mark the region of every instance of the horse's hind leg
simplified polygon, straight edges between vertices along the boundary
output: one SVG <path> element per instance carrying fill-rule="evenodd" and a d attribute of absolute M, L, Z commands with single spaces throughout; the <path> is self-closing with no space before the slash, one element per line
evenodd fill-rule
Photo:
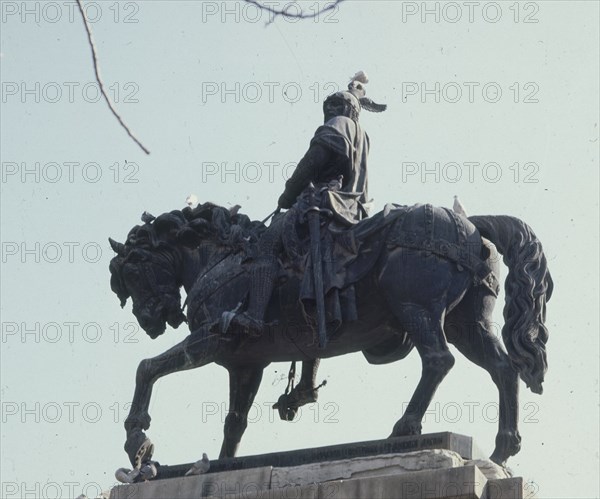
<path fill-rule="evenodd" d="M 454 364 L 454 358 L 448 349 L 443 330 L 441 313 L 438 317 L 421 307 L 413 306 L 403 306 L 398 315 L 402 326 L 409 334 L 412 341 L 420 354 L 422 362 L 422 373 L 421 378 L 403 416 L 394 426 L 391 437 L 415 434 L 421 434 L 421 422 L 438 386 Z"/>
<path fill-rule="evenodd" d="M 521 439 L 518 430 L 518 374 L 514 368 L 499 339 L 493 336 L 490 318 L 496 298 L 482 286 L 470 289 L 459 305 L 447 316 L 445 328 L 448 341 L 452 344 L 471 361 L 488 371 L 499 392 L 499 428 L 496 438 L 496 447 L 490 459 L 498 464 L 503 465 L 510 456 L 519 452 Z"/>
<path fill-rule="evenodd" d="M 142 360 L 137 368 L 135 389 L 131 407 L 129 414 L 125 421 L 125 427 L 127 434 L 125 449 L 133 466 L 139 468 L 142 463 L 152 458 L 153 446 L 143 431 L 149 428 L 151 419 L 148 412 L 153 386 L 158 379 L 168 374 L 184 370 L 200 367 L 214 361 L 221 342 L 215 337 L 203 338 L 189 335 L 186 339 L 165 352 L 153 358 Z"/>
<path fill-rule="evenodd" d="M 248 413 L 253 403 L 262 379 L 263 372 L 265 365 L 259 365 L 257 366 L 236 366 L 228 367 L 230 382 L 230 405 L 228 413 L 225 420 L 224 429 L 224 438 L 219 458 L 235 457 L 242 437 L 247 427 L 248 421 Z"/>

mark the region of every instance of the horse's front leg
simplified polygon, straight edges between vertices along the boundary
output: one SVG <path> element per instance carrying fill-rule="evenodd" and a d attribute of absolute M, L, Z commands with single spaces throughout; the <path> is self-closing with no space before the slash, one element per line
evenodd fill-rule
<path fill-rule="evenodd" d="M 238 367 L 240 366 L 232 366 L 228 367 L 230 383 L 230 404 L 228 413 L 225 420 L 224 431 L 224 438 L 219 458 L 235 457 L 242 437 L 247 427 L 248 421 L 248 413 L 253 403 L 262 379 L 264 369 L 267 365 L 261 364 L 262 365 Z"/>
<path fill-rule="evenodd" d="M 200 367 L 214 361 L 221 344 L 215 336 L 205 338 L 194 335 L 187 338 L 165 352 L 153 358 L 142 360 L 137 368 L 135 389 L 130 411 L 124 425 L 127 433 L 127 439 L 124 447 L 134 468 L 139 468 L 142 463 L 151 459 L 153 451 L 153 445 L 143 431 L 149 428 L 151 419 L 148 411 L 154 383 L 162 377 L 175 372 Z"/>

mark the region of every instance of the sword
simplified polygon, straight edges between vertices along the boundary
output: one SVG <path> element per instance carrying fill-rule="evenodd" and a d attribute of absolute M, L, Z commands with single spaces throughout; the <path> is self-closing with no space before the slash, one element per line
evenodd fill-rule
<path fill-rule="evenodd" d="M 325 348 L 327 342 L 326 323 L 325 304 L 323 288 L 323 281 L 320 242 L 320 208 L 316 205 L 314 185 L 312 188 L 310 198 L 310 207 L 307 209 L 306 214 L 308 221 L 311 244 L 311 257 L 312 261 L 314 289 L 317 308 L 318 342 L 320 349 Z"/>
<path fill-rule="evenodd" d="M 281 208 L 279 207 L 272 212 L 264 219 L 260 222 L 263 224 L 264 224 L 272 217 L 278 214 L 281 210 Z"/>

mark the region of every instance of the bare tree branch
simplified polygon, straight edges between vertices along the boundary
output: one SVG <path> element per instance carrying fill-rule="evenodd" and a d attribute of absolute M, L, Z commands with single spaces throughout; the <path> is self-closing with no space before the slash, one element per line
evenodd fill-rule
<path fill-rule="evenodd" d="M 82 0 L 76 0 L 87 34 L 90 48 L 92 53 L 93 65 L 96 78 L 100 91 L 112 113 L 130 137 L 146 154 L 150 154 L 149 151 L 133 133 L 116 110 L 105 89 L 100 73 L 96 49 L 92 34 L 91 27 L 83 9 Z M 329 11 L 334 10 L 345 0 L 334 0 L 329 4 L 314 12 L 307 13 L 301 9 L 299 12 L 290 12 L 290 5 L 297 5 L 292 2 L 282 9 L 277 9 L 264 4 L 257 0 L 244 0 L 244 1 L 272 14 L 274 16 L 266 24 L 272 23 L 276 17 L 280 16 L 284 17 L 300 19 L 308 19 L 315 18 Z"/>
<path fill-rule="evenodd" d="M 116 110 L 105 89 L 104 84 L 101 78 L 98 64 L 98 60 L 95 45 L 93 39 L 90 25 L 83 9 L 82 2 L 81 0 L 76 0 L 87 32 L 89 44 L 92 52 L 93 64 L 97 83 L 98 83 L 101 93 L 108 105 L 110 110 L 131 138 L 146 154 L 150 154 L 149 150 L 138 140 L 123 120 Z"/>
<path fill-rule="evenodd" d="M 290 12 L 289 8 L 292 5 L 297 5 L 297 3 L 293 2 L 286 5 L 286 8 L 282 9 L 277 9 L 264 4 L 257 0 L 243 0 L 247 3 L 257 6 L 258 8 L 273 14 L 273 18 L 268 21 L 267 24 L 271 24 L 277 16 L 281 16 L 290 18 L 305 19 L 315 18 L 324 13 L 337 8 L 338 5 L 346 0 L 334 0 L 329 4 L 315 12 L 306 13 L 302 10 L 299 12 Z"/>

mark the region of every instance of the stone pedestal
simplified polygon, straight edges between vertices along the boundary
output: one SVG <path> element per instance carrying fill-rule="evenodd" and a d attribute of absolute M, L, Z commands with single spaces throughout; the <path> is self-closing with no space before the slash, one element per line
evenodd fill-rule
<path fill-rule="evenodd" d="M 150 482 L 114 487 L 109 499 L 165 499 L 217 498 L 240 499 L 285 499 L 392 498 L 419 499 L 423 498 L 482 499 L 524 499 L 522 478 L 511 478 L 504 469 L 487 460 L 472 459 L 472 442 L 469 437 L 448 433 L 434 434 L 303 450 L 212 461 L 209 473 L 196 476 L 182 476 L 192 465 L 172 466 L 161 466 L 157 479 Z"/>

